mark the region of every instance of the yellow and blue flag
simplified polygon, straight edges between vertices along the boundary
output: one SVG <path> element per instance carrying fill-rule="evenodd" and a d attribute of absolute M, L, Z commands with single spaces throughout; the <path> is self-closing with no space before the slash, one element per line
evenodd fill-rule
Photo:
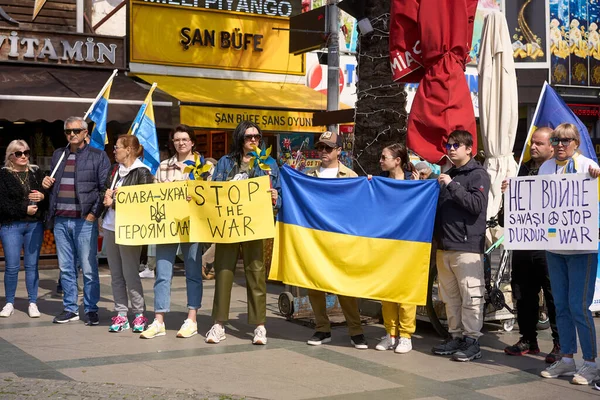
<path fill-rule="evenodd" d="M 112 82 L 112 78 L 88 115 L 90 120 L 94 122 L 94 127 L 90 139 L 90 145 L 95 148 L 102 150 L 105 150 L 105 145 L 108 141 L 106 128 L 108 109 L 108 104 Z"/>
<path fill-rule="evenodd" d="M 374 176 L 370 181 L 365 178 L 326 179 L 309 177 L 285 165 L 280 171 L 283 203 L 278 215 L 272 264 L 269 279 L 278 280 L 291 285 L 319 290 L 335 294 L 410 304 L 426 304 L 431 245 L 439 188 L 436 180 L 414 181 L 402 181 Z"/>
<path fill-rule="evenodd" d="M 580 134 L 581 141 L 579 149 L 584 156 L 597 162 L 597 158 L 594 146 L 589 135 L 587 128 L 549 84 L 545 81 L 538 103 L 526 144 L 522 157 L 522 162 L 526 162 L 530 160 L 530 143 L 533 132 L 537 129 L 543 127 L 555 128 L 562 123 L 570 123 L 576 126 Z"/>
<path fill-rule="evenodd" d="M 160 164 L 160 155 L 153 109 L 152 100 L 152 94 L 156 86 L 153 85 L 139 111 L 128 133 L 136 136 L 144 149 L 143 156 L 143 162 L 150 168 L 152 173 L 155 174 Z"/>

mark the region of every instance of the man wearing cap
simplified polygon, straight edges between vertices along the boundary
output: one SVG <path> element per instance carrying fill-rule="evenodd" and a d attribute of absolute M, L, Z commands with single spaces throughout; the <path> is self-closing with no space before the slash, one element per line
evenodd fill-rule
<path fill-rule="evenodd" d="M 338 178 L 357 177 L 356 173 L 341 163 L 338 158 L 342 150 L 342 139 L 341 135 L 329 131 L 323 133 L 320 137 L 315 147 L 320 156 L 321 162 L 320 166 L 310 169 L 306 175 L 321 178 Z M 308 293 L 311 305 L 315 316 L 316 326 L 316 331 L 312 337 L 307 341 L 307 344 L 317 346 L 331 341 L 331 325 L 327 313 L 325 292 L 309 289 Z M 351 338 L 351 343 L 358 349 L 368 349 L 367 342 L 363 333 L 357 299 L 353 297 L 338 295 L 338 299 L 346 320 Z"/>

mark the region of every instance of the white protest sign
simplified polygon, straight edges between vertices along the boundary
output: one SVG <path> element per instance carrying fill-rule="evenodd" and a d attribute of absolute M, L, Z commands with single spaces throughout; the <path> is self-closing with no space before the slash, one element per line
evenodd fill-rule
<path fill-rule="evenodd" d="M 598 247 L 598 182 L 587 174 L 563 174 L 510 178 L 508 189 L 504 195 L 505 229 L 505 248 L 511 250 L 585 250 L 596 251 Z"/>

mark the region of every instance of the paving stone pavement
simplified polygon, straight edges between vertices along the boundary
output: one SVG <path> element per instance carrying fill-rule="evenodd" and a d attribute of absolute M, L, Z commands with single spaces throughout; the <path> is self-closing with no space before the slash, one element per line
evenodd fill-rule
<path fill-rule="evenodd" d="M 52 324 L 52 318 L 62 310 L 62 300 L 52 297 L 59 271 L 51 269 L 40 271 L 40 287 L 38 305 L 43 317 L 36 319 L 28 318 L 24 275 L 21 271 L 14 316 L 0 320 L 0 399 L 42 398 L 61 399 L 150 399 L 154 398 L 177 399 L 371 399 L 465 400 L 472 399 L 598 399 L 600 393 L 589 386 L 571 385 L 566 379 L 544 380 L 538 374 L 547 365 L 543 362 L 544 352 L 537 356 L 509 357 L 502 352 L 504 347 L 519 340 L 518 331 L 503 332 L 498 324 L 487 324 L 481 341 L 483 359 L 468 363 L 458 363 L 431 354 L 430 348 L 440 340 L 428 323 L 419 322 L 413 341 L 413 351 L 404 355 L 377 351 L 373 348 L 385 331 L 380 324 L 363 326 L 371 349 L 360 351 L 351 347 L 345 326 L 333 327 L 333 342 L 319 347 L 307 346 L 305 342 L 313 330 L 299 322 L 288 322 L 277 313 L 277 298 L 284 288 L 276 284 L 268 284 L 267 309 L 268 345 L 254 347 L 251 342 L 254 327 L 247 324 L 246 292 L 242 270 L 237 271 L 231 302 L 231 318 L 226 326 L 227 340 L 218 345 L 204 344 L 204 335 L 213 323 L 210 317 L 215 281 L 204 281 L 203 305 L 198 315 L 199 334 L 187 339 L 176 339 L 176 333 L 186 316 L 185 278 L 181 269 L 177 268 L 172 286 L 172 309 L 166 316 L 167 336 L 144 341 L 129 331 L 116 334 L 108 332 L 110 317 L 114 316 L 109 271 L 104 265 L 101 270 L 100 326 L 88 327 L 79 321 L 63 325 Z M 153 306 L 153 280 L 146 278 L 143 282 L 148 311 L 147 317 L 151 319 Z M 549 351 L 552 346 L 550 331 L 539 331 L 541 351 Z M 4 300 L 0 288 L 0 307 Z"/>

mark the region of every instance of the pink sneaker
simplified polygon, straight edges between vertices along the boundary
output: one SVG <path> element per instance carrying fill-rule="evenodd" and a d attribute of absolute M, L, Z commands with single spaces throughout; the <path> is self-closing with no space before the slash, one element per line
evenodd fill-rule
<path fill-rule="evenodd" d="M 144 314 L 137 314 L 136 317 L 133 322 L 133 328 L 132 332 L 136 333 L 140 333 L 144 331 L 145 328 L 148 321 L 149 320 L 142 315 Z"/>
<path fill-rule="evenodd" d="M 121 332 L 130 328 L 130 326 L 127 317 L 122 315 L 118 315 L 114 317 L 112 317 L 112 322 L 109 328 L 109 332 Z"/>

